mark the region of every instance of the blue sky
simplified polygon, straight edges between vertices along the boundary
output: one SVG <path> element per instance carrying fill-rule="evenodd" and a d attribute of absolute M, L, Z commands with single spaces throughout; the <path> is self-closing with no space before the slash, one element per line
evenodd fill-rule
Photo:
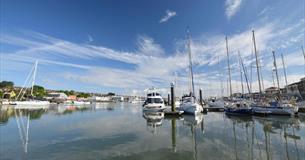
<path fill-rule="evenodd" d="M 117 1 L 109 0 L 97 1 L 31 0 L 26 2 L 13 0 L 2 0 L 0 10 L 1 79 L 13 81 L 21 87 L 35 60 L 39 61 L 37 77 L 37 83 L 50 89 L 72 89 L 80 91 L 97 92 L 105 92 L 112 91 L 123 94 L 140 94 L 144 89 L 154 86 L 167 93 L 170 82 L 176 81 L 179 88 L 178 93 L 186 92 L 188 83 L 187 72 L 188 59 L 185 43 L 185 30 L 189 28 L 192 41 L 191 45 L 193 56 L 196 89 L 203 88 L 205 95 L 220 95 L 221 81 L 226 88 L 226 65 L 225 36 L 228 35 L 231 59 L 233 86 L 233 91 L 241 91 L 237 52 L 240 51 L 250 74 L 250 66 L 254 59 L 252 55 L 253 47 L 252 43 L 251 30 L 255 30 L 258 48 L 261 61 L 264 83 L 264 88 L 273 86 L 272 77 L 272 49 L 277 54 L 281 86 L 284 86 L 284 79 L 280 54 L 284 55 L 286 63 L 289 83 L 295 82 L 304 76 L 304 61 L 301 50 L 305 40 L 304 31 L 305 26 L 304 17 L 305 4 L 303 0 L 281 0 L 275 1 L 251 0 L 217 0 L 187 1 L 183 0 L 169 1 L 145 1 L 141 0 L 125 1 Z M 256 73 L 253 68 L 252 84 L 254 91 L 257 90 Z M 227 94 L 226 89 L 223 94 Z"/>

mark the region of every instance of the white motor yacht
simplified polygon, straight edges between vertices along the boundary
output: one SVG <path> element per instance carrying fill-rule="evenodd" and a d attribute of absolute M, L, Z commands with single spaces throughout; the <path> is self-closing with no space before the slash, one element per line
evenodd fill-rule
<path fill-rule="evenodd" d="M 164 110 L 165 108 L 164 100 L 163 99 L 159 93 L 157 93 L 156 89 L 152 88 L 154 89 L 150 89 L 148 95 L 147 93 L 147 97 L 143 105 L 143 110 L 147 110 L 160 111 Z"/>

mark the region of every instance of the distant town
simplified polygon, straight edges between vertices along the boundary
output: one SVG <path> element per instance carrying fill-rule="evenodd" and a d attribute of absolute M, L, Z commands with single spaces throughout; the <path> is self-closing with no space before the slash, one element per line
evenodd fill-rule
<path fill-rule="evenodd" d="M 71 90 L 59 90 L 47 89 L 42 86 L 34 85 L 33 90 L 33 94 L 30 93 L 31 89 L 26 89 L 23 98 L 23 100 L 34 98 L 40 100 L 47 100 L 53 103 L 62 103 L 66 101 L 77 101 L 77 100 L 89 102 L 129 102 L 136 98 L 144 99 L 144 97 L 140 97 L 133 95 L 117 95 L 113 92 L 103 93 L 94 93 L 82 92 Z M 293 98 L 296 100 L 305 100 L 305 77 L 296 82 L 288 85 L 283 88 L 278 89 L 277 87 L 272 87 L 266 88 L 263 94 L 265 98 L 272 98 L 279 95 L 283 96 L 286 98 Z M 21 91 L 22 87 L 16 86 L 15 87 L 14 82 L 10 81 L 2 81 L 0 84 L 0 95 L 1 101 L 9 100 L 13 100 L 17 95 Z M 256 92 L 250 94 L 248 93 L 233 93 L 231 97 L 239 98 L 243 97 L 244 98 L 249 98 L 251 97 L 255 99 L 259 97 L 260 93 Z M 165 102 L 168 102 L 168 95 L 163 95 Z"/>
<path fill-rule="evenodd" d="M 47 89 L 42 86 L 37 85 L 33 85 L 33 92 L 31 95 L 31 89 L 28 89 L 24 90 L 24 95 L 22 100 L 30 99 L 33 98 L 39 100 L 47 100 L 51 102 L 52 103 L 62 103 L 66 101 L 74 101 L 79 100 L 89 102 L 116 102 L 121 101 L 119 102 L 128 101 L 136 96 L 116 95 L 116 94 L 112 92 L 106 93 L 92 93 L 82 92 L 71 90 L 59 90 Z M 20 92 L 22 88 L 23 87 L 15 86 L 13 81 L 3 81 L 1 82 L 0 83 L 0 95 L 1 101 L 8 100 L 14 100 Z"/>

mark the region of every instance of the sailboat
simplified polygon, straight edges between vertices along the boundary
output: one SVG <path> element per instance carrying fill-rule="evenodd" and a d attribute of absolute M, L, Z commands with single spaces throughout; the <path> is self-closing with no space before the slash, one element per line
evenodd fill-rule
<path fill-rule="evenodd" d="M 190 37 L 188 32 L 188 47 L 189 53 L 188 51 L 189 59 L 189 72 L 190 84 L 189 89 L 190 93 L 185 95 L 182 97 L 182 101 L 179 109 L 183 111 L 187 114 L 191 114 L 195 115 L 199 114 L 203 112 L 203 108 L 196 99 L 196 98 L 194 94 L 194 83 L 193 76 L 192 63 L 191 50 Z"/>
<path fill-rule="evenodd" d="M 34 97 L 33 93 L 36 77 L 37 68 L 38 64 L 38 61 L 36 61 L 25 82 L 23 87 L 21 89 L 17 96 L 15 101 L 13 101 L 9 102 L 9 105 L 18 105 L 18 108 L 22 108 L 22 106 L 26 107 L 30 106 L 35 107 L 42 107 L 46 106 L 47 107 L 50 103 L 49 101 L 39 100 L 35 100 L 34 98 L 28 99 L 24 101 L 21 100 L 24 96 L 26 92 L 26 84 L 28 84 L 30 79 L 32 79 L 31 88 L 31 92 L 30 90 L 31 96 L 32 97 Z M 32 77 L 31 75 L 32 73 Z"/>
<path fill-rule="evenodd" d="M 279 91 L 278 98 L 273 99 L 271 102 L 267 103 L 264 104 L 266 105 L 258 105 L 251 107 L 253 108 L 253 112 L 256 114 L 271 115 L 269 114 L 278 115 L 286 115 L 291 116 L 295 115 L 298 111 L 298 107 L 289 102 L 282 99 L 280 91 L 279 79 L 278 77 L 277 66 L 275 56 L 275 52 L 273 51 L 272 53 L 273 55 L 275 71 L 276 73 L 277 83 Z M 284 68 L 285 70 L 285 67 Z M 286 82 L 287 84 L 287 81 Z"/>
<path fill-rule="evenodd" d="M 252 108 L 251 108 L 249 103 L 248 102 L 241 99 L 235 100 L 233 102 L 232 98 L 230 102 L 227 102 L 228 104 L 226 108 L 225 109 L 225 113 L 228 115 L 248 115 L 252 114 Z M 230 97 L 232 97 L 232 90 L 231 77 L 230 62 L 230 58 L 228 48 L 228 41 L 226 36 L 226 47 L 228 63 L 229 82 L 230 88 Z"/>
<path fill-rule="evenodd" d="M 221 93 L 221 97 L 217 98 L 218 97 L 211 97 L 208 101 L 207 103 L 209 107 L 214 108 L 216 108 L 220 110 L 223 110 L 225 105 L 225 102 L 223 98 L 223 87 L 222 78 L 219 80 L 221 81 L 220 86 Z M 220 65 L 219 56 L 218 58 L 218 65 L 220 69 Z"/>

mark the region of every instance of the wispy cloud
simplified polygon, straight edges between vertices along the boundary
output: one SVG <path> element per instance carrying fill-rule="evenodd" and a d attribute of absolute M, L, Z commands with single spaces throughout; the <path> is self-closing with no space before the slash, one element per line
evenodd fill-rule
<path fill-rule="evenodd" d="M 242 0 L 226 0 L 225 5 L 225 13 L 228 19 L 231 19 L 237 12 L 240 8 L 240 6 L 242 2 Z"/>
<path fill-rule="evenodd" d="M 170 19 L 176 16 L 177 15 L 175 11 L 167 10 L 166 13 L 166 15 L 160 19 L 159 23 L 163 23 L 166 22 Z"/>
<path fill-rule="evenodd" d="M 59 73 L 65 80 L 79 82 L 104 87 L 109 87 L 122 88 L 132 90 L 141 90 L 153 86 L 160 88 L 168 88 L 169 83 L 175 80 L 175 73 L 177 73 L 177 80 L 179 87 L 180 93 L 187 90 L 188 83 L 187 72 L 188 60 L 184 40 L 182 40 L 174 46 L 174 52 L 169 53 L 151 37 L 145 36 L 139 36 L 133 50 L 127 51 L 116 50 L 105 46 L 96 45 L 85 43 L 77 43 L 34 32 L 23 33 L 25 34 L 3 34 L 0 38 L 0 44 L 7 44 L 18 48 L 14 51 L 7 51 L 5 58 L 9 59 L 10 63 L 14 61 L 30 63 L 39 58 L 42 65 L 71 67 L 83 70 L 80 72 L 65 70 Z M 220 72 L 225 75 L 225 65 L 220 66 L 224 69 L 215 68 L 219 59 L 222 64 L 226 63 L 225 40 L 225 35 L 217 34 L 218 35 L 202 36 L 206 38 L 193 39 L 191 45 L 195 70 L 195 82 L 197 87 L 202 87 L 211 93 L 216 94 L 220 92 L 220 78 L 214 75 Z M 256 39 L 259 52 L 265 66 L 270 63 L 270 54 L 266 54 L 273 48 L 283 44 L 290 35 L 296 36 L 300 32 L 301 25 L 282 26 L 275 22 L 271 22 L 266 24 L 255 27 Z M 229 35 L 229 49 L 231 56 L 231 61 L 233 68 L 237 66 L 237 51 L 239 50 L 248 66 L 253 59 L 251 56 L 253 46 L 252 42 L 251 27 L 241 32 Z M 128 65 L 133 65 L 132 69 L 110 67 L 102 63 L 93 64 L 91 60 L 98 60 L 105 61 L 109 60 Z M 236 92 L 240 85 L 239 76 L 233 77 L 234 89 Z M 285 44 L 290 47 L 302 40 L 298 38 L 290 43 Z M 293 63 L 293 53 L 290 59 L 287 54 L 287 66 Z M 266 77 L 265 82 L 266 86 L 272 84 L 270 78 Z M 204 69 L 210 69 L 210 67 L 215 69 L 202 73 Z M 255 89 L 256 87 L 255 82 L 253 82 Z M 82 64 L 74 64 L 80 62 Z M 302 58 L 300 53 L 299 57 Z M 207 88 L 203 87 L 210 86 Z"/>

